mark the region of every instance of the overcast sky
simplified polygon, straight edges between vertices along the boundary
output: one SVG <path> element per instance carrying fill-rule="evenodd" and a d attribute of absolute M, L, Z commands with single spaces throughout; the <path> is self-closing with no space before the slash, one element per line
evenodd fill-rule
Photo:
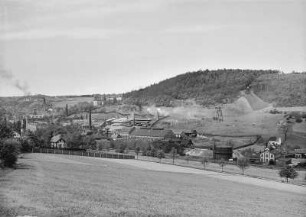
<path fill-rule="evenodd" d="M 269 0 L 254 1 L 242 0 L 207 1 L 203 0 L 0 0 L 0 96 L 21 95 L 28 92 L 52 95 L 106 93 L 120 93 L 140 88 L 179 74 L 200 69 L 235 68 L 262 69 L 277 69 L 285 72 L 298 71 L 306 71 L 306 1 L 300 0 L 285 1 Z"/>

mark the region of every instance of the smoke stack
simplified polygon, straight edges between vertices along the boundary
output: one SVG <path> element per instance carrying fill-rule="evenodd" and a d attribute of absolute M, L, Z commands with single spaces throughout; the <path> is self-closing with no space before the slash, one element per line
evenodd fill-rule
<path fill-rule="evenodd" d="M 66 104 L 66 116 L 69 116 L 68 104 Z"/>
<path fill-rule="evenodd" d="M 27 126 L 26 128 L 27 125 L 27 121 L 25 117 L 22 122 L 22 128 L 25 132 L 26 130 Z"/>
<path fill-rule="evenodd" d="M 89 128 L 91 131 L 92 127 L 91 116 L 91 107 L 89 110 Z"/>

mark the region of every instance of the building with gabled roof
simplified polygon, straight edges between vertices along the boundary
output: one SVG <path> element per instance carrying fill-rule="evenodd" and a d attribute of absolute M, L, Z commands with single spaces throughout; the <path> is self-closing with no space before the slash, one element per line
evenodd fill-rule
<path fill-rule="evenodd" d="M 60 134 L 57 135 L 52 137 L 50 141 L 51 148 L 59 148 L 59 149 L 63 148 L 67 148 L 67 145 L 65 141 Z"/>
<path fill-rule="evenodd" d="M 135 128 L 130 134 L 131 137 L 139 138 L 156 139 L 162 139 L 171 138 L 175 138 L 175 135 L 173 131 L 172 130 L 168 130 L 161 128 Z"/>

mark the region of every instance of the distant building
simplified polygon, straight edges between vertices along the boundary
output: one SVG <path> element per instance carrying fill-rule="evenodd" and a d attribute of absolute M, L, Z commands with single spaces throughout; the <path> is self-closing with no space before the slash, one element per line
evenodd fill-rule
<path fill-rule="evenodd" d="M 294 150 L 295 158 L 306 158 L 306 149 L 296 149 Z"/>
<path fill-rule="evenodd" d="M 220 159 L 228 160 L 232 158 L 233 154 L 233 148 L 231 147 L 224 147 L 214 146 L 213 151 L 213 158 L 217 160 L 222 160 Z"/>
<path fill-rule="evenodd" d="M 43 119 L 45 116 L 46 115 L 40 114 L 32 114 L 28 116 L 30 119 Z"/>
<path fill-rule="evenodd" d="M 130 137 L 138 138 L 155 139 L 153 140 L 158 139 L 175 138 L 175 135 L 172 130 L 167 130 L 160 128 L 141 128 L 133 130 L 130 134 Z"/>
<path fill-rule="evenodd" d="M 50 141 L 51 147 L 52 148 L 59 148 L 59 149 L 63 148 L 67 148 L 67 145 L 65 141 L 60 134 L 59 135 L 53 136 Z"/>
<path fill-rule="evenodd" d="M 196 149 L 191 149 L 185 153 L 188 156 L 203 157 L 205 157 L 211 159 L 213 158 L 213 150 L 207 149 L 202 149 L 194 148 Z"/>
<path fill-rule="evenodd" d="M 18 140 L 22 137 L 21 136 L 18 132 L 14 131 L 13 134 L 13 138 Z"/>
<path fill-rule="evenodd" d="M 275 155 L 270 151 L 271 150 L 267 148 L 261 153 L 260 154 L 260 162 L 267 163 L 269 163 L 270 159 L 271 160 L 275 161 Z"/>
<path fill-rule="evenodd" d="M 281 138 L 271 137 L 268 142 L 267 147 L 271 150 L 278 149 L 276 148 L 280 147 L 281 143 Z"/>

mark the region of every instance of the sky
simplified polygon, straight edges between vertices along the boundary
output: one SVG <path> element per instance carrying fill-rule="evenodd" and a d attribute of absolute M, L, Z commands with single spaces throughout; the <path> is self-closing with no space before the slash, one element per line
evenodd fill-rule
<path fill-rule="evenodd" d="M 246 69 L 275 69 L 285 72 L 306 71 L 306 0 L 217 0 L 213 1 L 203 0 L 0 0 L 0 96 L 20 96 L 27 94 L 65 95 L 69 94 L 120 93 L 138 89 L 185 72 L 209 69 L 237 68 Z"/>

